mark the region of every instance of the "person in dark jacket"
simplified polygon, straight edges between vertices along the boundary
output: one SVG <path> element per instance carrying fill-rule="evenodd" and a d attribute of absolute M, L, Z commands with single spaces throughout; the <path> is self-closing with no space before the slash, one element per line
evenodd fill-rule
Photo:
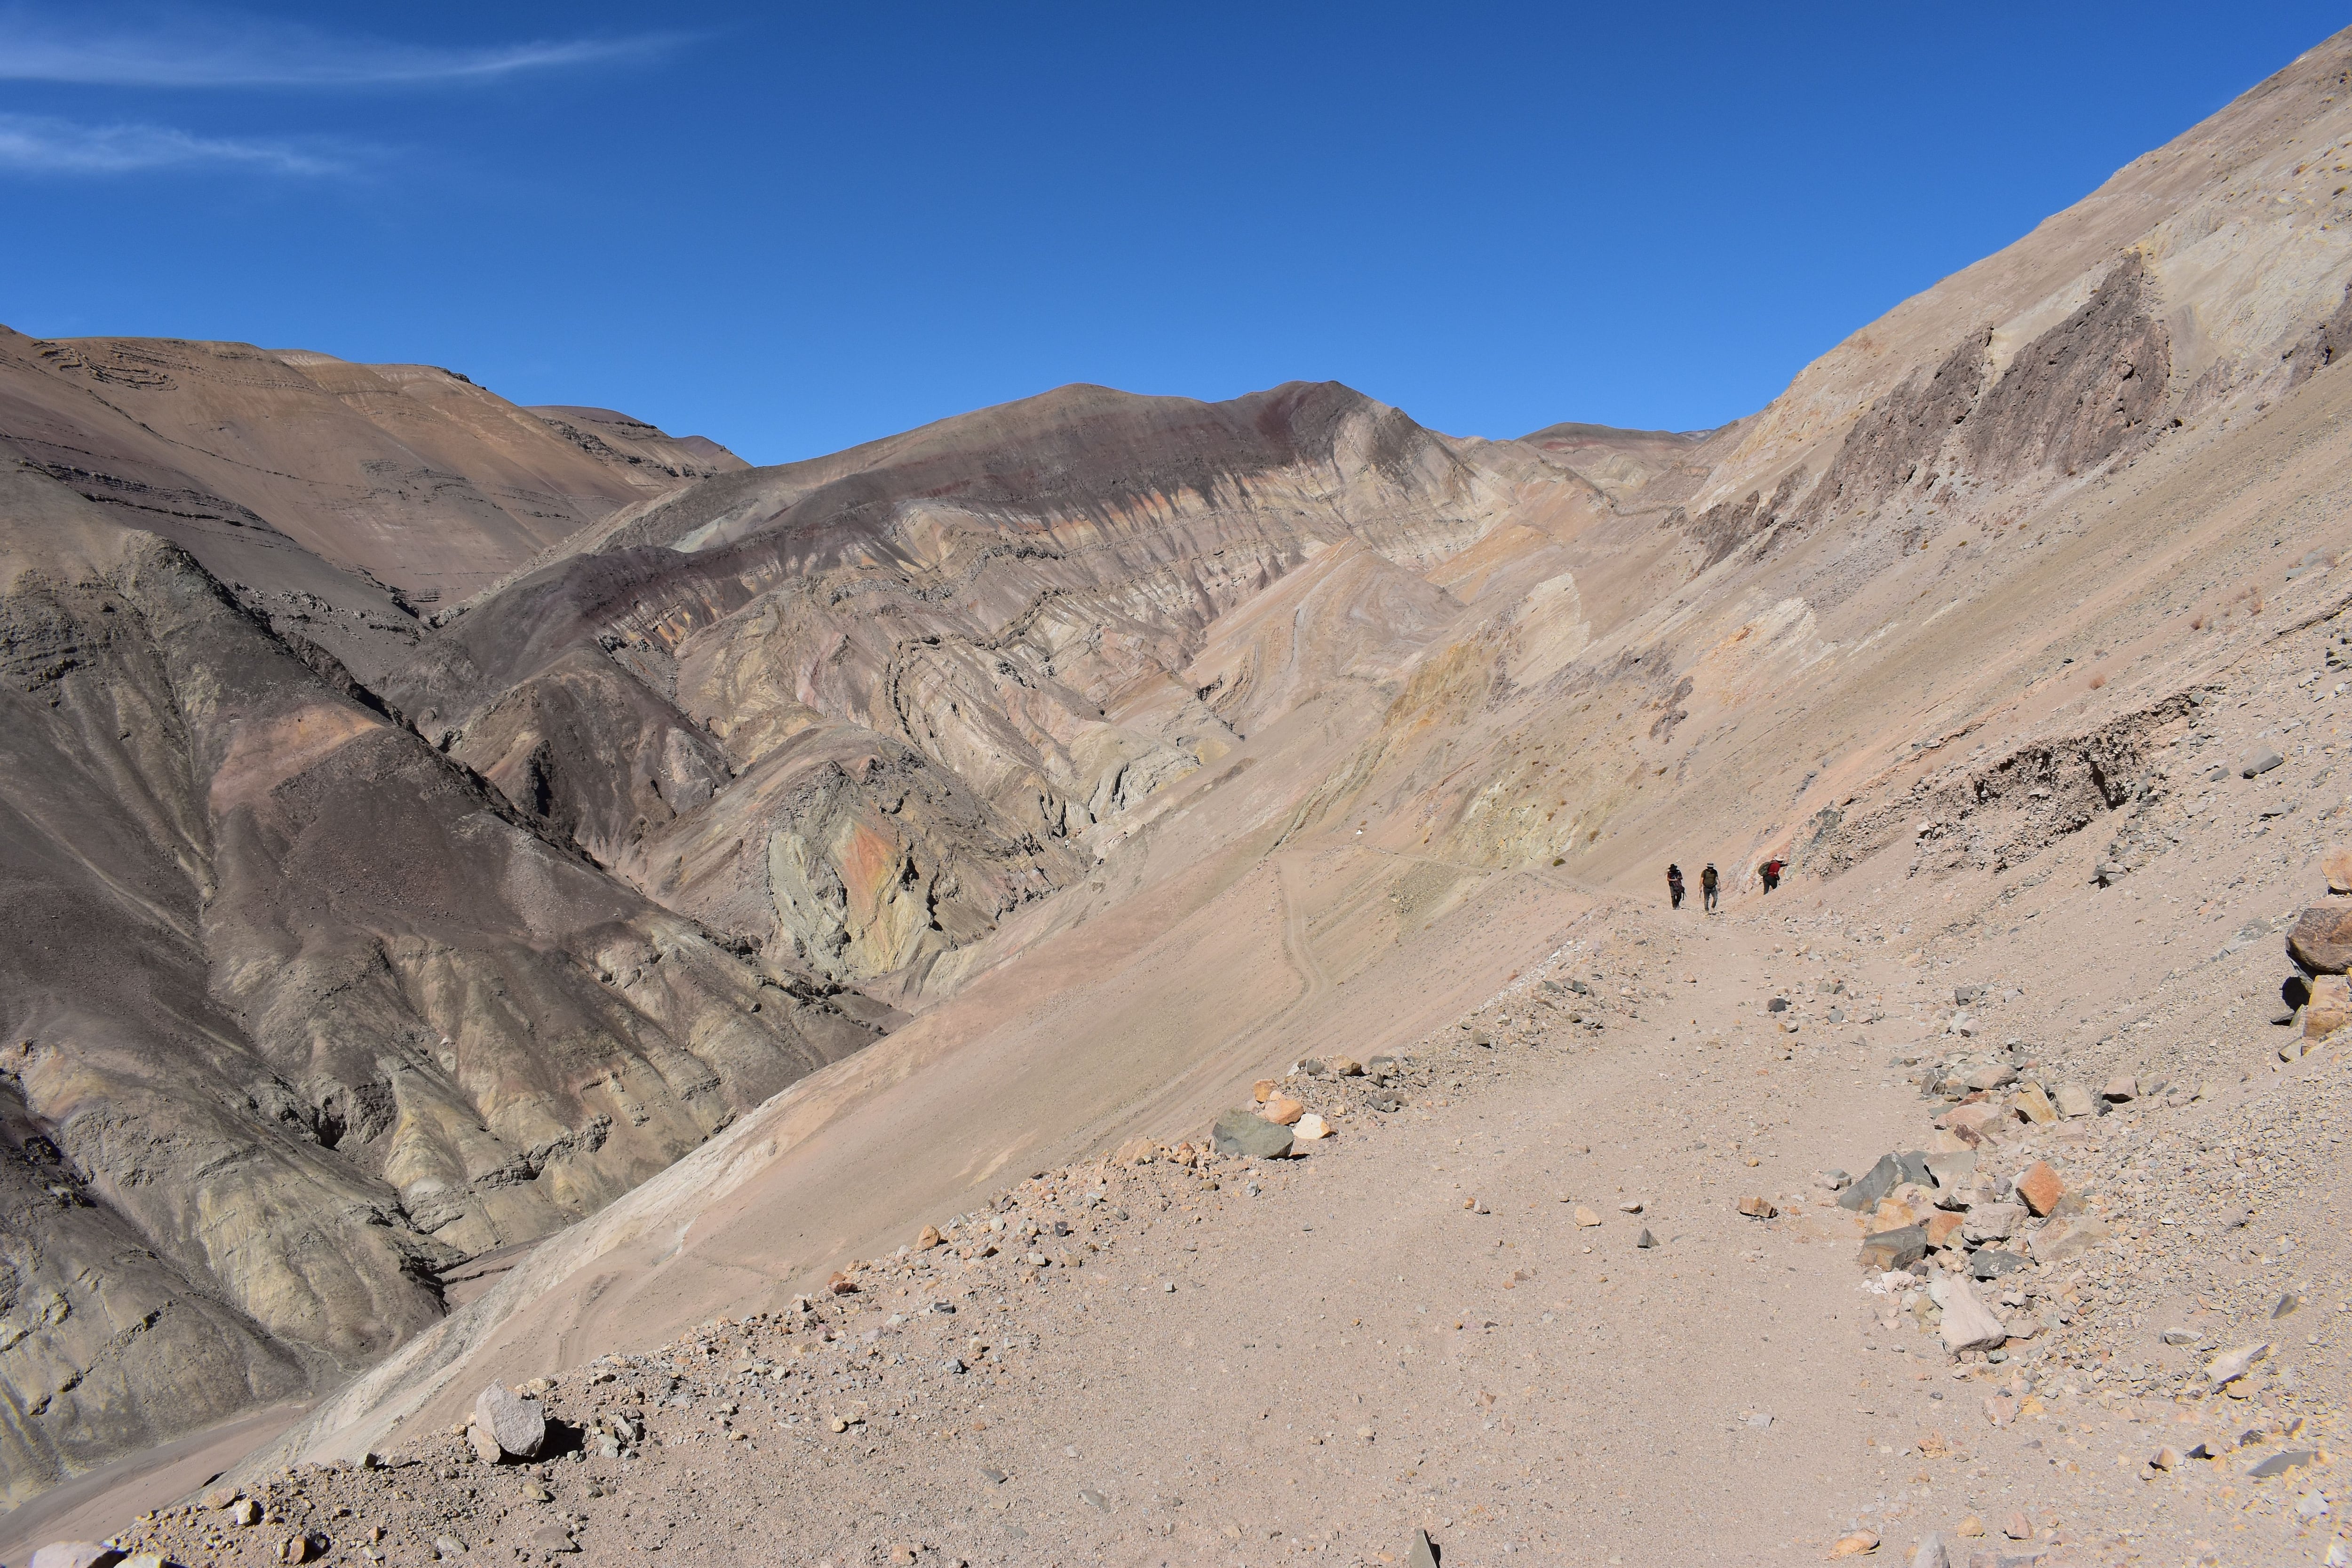
<path fill-rule="evenodd" d="M 1670 864 L 1667 874 L 1667 882 L 1672 906 L 1676 909 L 1681 908 L 1685 894 L 1685 880 L 1677 864 Z"/>
<path fill-rule="evenodd" d="M 1704 911 L 1714 912 L 1717 908 L 1719 876 L 1717 868 L 1710 861 L 1703 868 L 1700 879 Z"/>

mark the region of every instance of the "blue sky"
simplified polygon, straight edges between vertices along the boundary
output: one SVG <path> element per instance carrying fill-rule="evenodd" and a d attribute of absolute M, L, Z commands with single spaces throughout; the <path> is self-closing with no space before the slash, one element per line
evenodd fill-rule
<path fill-rule="evenodd" d="M 110 333 L 232 339 L 456 368 L 520 402 L 611 405 L 769 462 L 812 455 L 1075 380 L 1218 399 L 1290 379 L 1340 379 L 1453 434 L 1517 435 L 1561 418 L 1680 429 L 1713 426 L 1762 405 L 1809 360 L 1901 299 L 2011 239 L 2351 19 L 2315 5 L 2079 6 L 1084 6 L 415 4 L 395 7 L 0 5 L 0 321 L 42 337 Z"/>

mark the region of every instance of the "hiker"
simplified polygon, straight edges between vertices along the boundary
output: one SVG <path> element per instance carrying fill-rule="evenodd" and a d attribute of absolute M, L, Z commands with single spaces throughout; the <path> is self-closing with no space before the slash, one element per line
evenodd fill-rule
<path fill-rule="evenodd" d="M 1759 869 L 1766 892 L 1769 893 L 1778 889 L 1784 863 L 1781 859 L 1775 858 L 1765 861 Z"/>
<path fill-rule="evenodd" d="M 1703 898 L 1703 908 L 1706 912 L 1715 912 L 1717 907 L 1719 878 L 1717 868 L 1710 862 L 1704 867 L 1701 875 L 1701 887 Z"/>
<path fill-rule="evenodd" d="M 1672 907 L 1678 910 L 1683 903 L 1685 893 L 1685 881 L 1678 865 L 1670 863 L 1667 874 L 1667 881 Z"/>

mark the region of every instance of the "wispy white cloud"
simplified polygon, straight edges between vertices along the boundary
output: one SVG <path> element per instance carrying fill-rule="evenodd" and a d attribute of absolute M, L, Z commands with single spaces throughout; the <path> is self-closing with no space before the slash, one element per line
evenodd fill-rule
<path fill-rule="evenodd" d="M 0 79 L 126 87 L 176 88 L 333 88 L 488 82 L 527 72 L 643 59 L 668 51 L 687 40 L 675 33 L 605 38 L 543 39 L 480 47 L 445 47 L 327 33 L 300 24 L 231 14 L 179 9 L 71 6 L 65 16 L 47 15 L 20 5 L 0 6 Z"/>
<path fill-rule="evenodd" d="M 200 136 L 173 128 L 143 124 L 85 125 L 46 118 L 0 114 L 0 171 L 39 174 L 104 175 L 206 164 L 236 166 L 288 175 L 323 175 L 346 172 L 346 163 L 282 142 Z"/>

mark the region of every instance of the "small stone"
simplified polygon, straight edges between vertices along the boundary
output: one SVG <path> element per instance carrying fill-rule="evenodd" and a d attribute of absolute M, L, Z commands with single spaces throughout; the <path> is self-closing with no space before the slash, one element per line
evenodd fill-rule
<path fill-rule="evenodd" d="M 982 1479 L 990 1485 L 1000 1485 L 1007 1479 L 1006 1473 L 1000 1469 L 992 1468 L 983 1468 L 979 1472 Z"/>
<path fill-rule="evenodd" d="M 2292 1292 L 2281 1294 L 2268 1315 L 2274 1320 L 2289 1315 L 2297 1310 L 2302 1304 L 2302 1298 Z"/>
<path fill-rule="evenodd" d="M 222 1487 L 207 1490 L 199 1500 L 200 1506 L 214 1510 L 226 1510 L 243 1496 L 239 1489 L 233 1487 Z"/>
<path fill-rule="evenodd" d="M 1927 1247 L 1932 1250 L 1955 1246 L 1960 1238 L 1966 1222 L 1964 1215 L 1948 1211 L 1937 1211 L 1922 1221 Z"/>
<path fill-rule="evenodd" d="M 1910 1559 L 1910 1568 L 1952 1568 L 1951 1559 L 1939 1534 L 1932 1531 L 1920 1542 Z"/>
<path fill-rule="evenodd" d="M 1294 1135 L 1297 1140 L 1310 1142 L 1332 1136 L 1333 1130 L 1321 1115 L 1309 1111 L 1299 1118 L 1293 1130 Z"/>
<path fill-rule="evenodd" d="M 2018 1402 L 2008 1394 L 1997 1394 L 1985 1397 L 1982 1406 L 1990 1424 L 1997 1429 L 2004 1429 L 2013 1424 L 2018 1413 Z"/>
<path fill-rule="evenodd" d="M 80 1542 L 50 1542 L 37 1550 L 30 1559 L 31 1568 L 106 1568 L 120 1562 L 122 1554 L 111 1546 L 102 1543 Z"/>
<path fill-rule="evenodd" d="M 1880 1543 L 1880 1538 L 1874 1532 L 1864 1530 L 1858 1530 L 1838 1539 L 1831 1547 L 1827 1556 L 1832 1560 L 1846 1558 L 1874 1553 Z"/>
<path fill-rule="evenodd" d="M 2255 1363 L 2267 1355 L 2271 1348 L 2269 1342 L 2255 1342 L 2236 1347 L 2213 1358 L 2204 1368 L 2204 1374 L 2215 1387 L 2225 1386 L 2244 1376 Z"/>
<path fill-rule="evenodd" d="M 2021 1205 L 2001 1203 L 1987 1203 L 1975 1205 L 1968 1212 L 1963 1227 L 1963 1237 L 1968 1240 L 1979 1243 L 2004 1240 L 2018 1233 L 2026 1216 L 2026 1207 Z"/>
<path fill-rule="evenodd" d="M 2297 1501 L 2294 1510 L 2295 1514 L 2306 1522 L 2316 1521 L 2330 1512 L 2330 1504 L 2324 1494 L 2316 1490 L 2305 1493 Z"/>
<path fill-rule="evenodd" d="M 1938 1194 L 1948 1193 L 1974 1185 L 1979 1159 L 1975 1149 L 1927 1152 L 1922 1159 Z"/>
<path fill-rule="evenodd" d="M 1213 1128 L 1212 1138 L 1216 1153 L 1265 1159 L 1285 1157 L 1290 1152 L 1294 1140 L 1287 1127 L 1270 1122 L 1259 1115 L 1244 1110 L 1230 1110 L 1219 1119 Z"/>
<path fill-rule="evenodd" d="M 308 1531 L 289 1537 L 280 1544 L 277 1554 L 279 1561 L 292 1564 L 305 1563 L 324 1552 L 324 1541 Z"/>
<path fill-rule="evenodd" d="M 553 1501 L 553 1494 L 542 1482 L 534 1478 L 525 1478 L 520 1488 L 520 1493 L 525 1500 L 541 1503 Z"/>
<path fill-rule="evenodd" d="M 2041 1264 L 2063 1261 L 2081 1255 L 2109 1237 L 2110 1232 L 2104 1223 L 2088 1217 L 2055 1218 L 2028 1238 L 2033 1259 Z"/>
<path fill-rule="evenodd" d="M 843 1434 L 848 1431 L 850 1424 L 846 1418 L 836 1415 L 830 1418 L 829 1428 L 834 1434 Z"/>
<path fill-rule="evenodd" d="M 2159 1337 L 2162 1343 L 2171 1346 L 2180 1346 L 2195 1343 L 2200 1337 L 2195 1331 L 2181 1328 L 2171 1328 L 2163 1331 Z"/>
<path fill-rule="evenodd" d="M 2025 1257 L 2000 1247 L 1987 1247 L 1969 1254 L 1969 1275 L 1979 1280 L 1990 1280 L 2032 1267 L 2032 1260 Z"/>
<path fill-rule="evenodd" d="M 1748 1195 L 1738 1200 L 1736 1206 L 1740 1215 L 1752 1218 L 1768 1220 L 1778 1216 L 1780 1210 L 1768 1199 L 1759 1195 Z"/>
<path fill-rule="evenodd" d="M 1894 1154 L 1882 1156 L 1863 1176 L 1851 1182 L 1839 1194 L 1837 1201 L 1841 1206 L 1858 1212 L 1868 1213 L 1904 1179 L 1903 1166 Z"/>
<path fill-rule="evenodd" d="M 466 1439 L 478 1459 L 486 1464 L 498 1464 L 503 1461 L 505 1455 L 496 1437 L 488 1428 L 478 1423 L 469 1423 L 465 1429 Z"/>
<path fill-rule="evenodd" d="M 1268 1122 L 1278 1125 L 1289 1126 L 1297 1122 L 1306 1112 L 1306 1108 L 1302 1101 L 1277 1093 L 1265 1102 L 1259 1114 Z"/>
<path fill-rule="evenodd" d="M 2255 1479 L 2270 1479 L 2286 1474 L 2294 1469 L 2312 1465 L 2316 1458 L 2315 1451 L 2290 1450 L 2273 1454 L 2252 1468 L 2246 1474 Z"/>
<path fill-rule="evenodd" d="M 451 1535 L 442 1534 L 435 1537 L 434 1545 L 436 1557 L 445 1560 L 457 1558 L 465 1555 L 468 1549 L 463 1541 Z"/>
<path fill-rule="evenodd" d="M 1629 1215 L 1638 1215 L 1643 1212 L 1644 1205 L 1641 1201 L 1624 1201 L 1617 1205 L 1620 1212 Z"/>
<path fill-rule="evenodd" d="M 2307 1040 L 2324 1039 L 2352 1022 L 2352 978 L 2338 974 L 2322 974 L 2314 978 L 2310 984 L 2308 999 L 2303 1010 L 2304 1037 Z"/>
<path fill-rule="evenodd" d="M 1097 1491 L 1082 1489 L 1078 1494 L 1080 1500 L 1100 1511 L 1108 1513 L 1111 1511 L 1111 1506 L 1106 1498 Z"/>
<path fill-rule="evenodd" d="M 1841 1191 L 1850 1184 L 1851 1177 L 1843 1170 L 1830 1170 L 1817 1173 L 1813 1178 L 1814 1184 L 1825 1191 L 1834 1193 Z"/>
<path fill-rule="evenodd" d="M 1862 1242 L 1857 1261 L 1866 1268 L 1882 1273 L 1906 1268 L 1924 1256 L 1927 1249 L 1925 1226 L 1915 1226 L 1879 1232 L 1867 1237 Z"/>
<path fill-rule="evenodd" d="M 1948 1350 L 1957 1354 L 1974 1350 L 1990 1350 L 2002 1345 L 2008 1338 L 2008 1330 L 1976 1296 L 1967 1280 L 1949 1274 L 1931 1280 L 1927 1288 L 1931 1299 L 1943 1310 L 1937 1331 Z"/>
<path fill-rule="evenodd" d="M 2178 1450 L 2168 1446 L 2160 1446 L 2148 1457 L 2147 1463 L 2151 1468 L 2162 1472 L 2169 1472 L 2177 1469 L 2182 1462 L 2182 1457 Z"/>
<path fill-rule="evenodd" d="M 261 1517 L 261 1510 L 257 1501 L 250 1499 L 245 1499 L 234 1503 L 226 1510 L 231 1522 L 241 1527 L 249 1527 L 258 1523 Z"/>
<path fill-rule="evenodd" d="M 2021 1088 L 2012 1097 L 2012 1105 L 2027 1121 L 2036 1124 L 2049 1124 L 2059 1119 L 2059 1112 L 2041 1085 L 2029 1083 Z"/>
<path fill-rule="evenodd" d="M 548 1554 L 567 1554 L 580 1552 L 580 1547 L 570 1529 L 561 1521 L 544 1520 L 534 1523 L 526 1534 L 527 1544 L 534 1551 Z"/>
<path fill-rule="evenodd" d="M 2004 1063 L 1984 1063 L 1969 1068 L 1959 1075 L 1959 1080 L 1969 1090 L 1985 1092 L 2004 1087 L 2015 1081 L 2017 1074 L 2013 1068 Z"/>
<path fill-rule="evenodd" d="M 1578 1205 L 1574 1211 L 1573 1217 L 1576 1225 L 1580 1227 L 1592 1227 L 1601 1225 L 1601 1215 L 1588 1206 Z"/>
<path fill-rule="evenodd" d="M 941 1245 L 942 1237 L 936 1226 L 926 1225 L 919 1234 L 916 1244 L 917 1250 L 930 1250 Z"/>
<path fill-rule="evenodd" d="M 2026 1514 L 2021 1511 L 2014 1511 L 2003 1521 L 2002 1532 L 2009 1540 L 2021 1541 L 2029 1539 L 2032 1533 L 2032 1526 Z"/>
<path fill-rule="evenodd" d="M 2252 778 L 2281 766 L 2285 760 L 2275 748 L 2266 743 L 2258 742 L 2242 755 L 2237 765 L 2239 775 L 2243 778 Z"/>
<path fill-rule="evenodd" d="M 2126 1103 L 2140 1098 L 2140 1087 L 2135 1076 L 2120 1075 L 2109 1079 L 2100 1091 L 2101 1098 L 2110 1103 Z"/>
<path fill-rule="evenodd" d="M 1979 1101 L 1959 1105 L 1942 1118 L 1943 1125 L 1972 1147 L 2000 1138 L 2016 1114 L 2008 1108 L 1990 1101 Z"/>
<path fill-rule="evenodd" d="M 2352 893 L 2352 846 L 2336 843 L 2328 846 L 2322 853 L 2321 867 L 2329 891 L 2337 894 Z"/>
<path fill-rule="evenodd" d="M 847 1270 L 841 1270 L 834 1272 L 827 1279 L 825 1289 L 833 1295 L 844 1295 L 858 1293 L 858 1283 Z"/>
<path fill-rule="evenodd" d="M 1654 1235 L 1646 1226 L 1639 1231 L 1634 1244 L 1640 1249 L 1651 1249 L 1656 1247 L 1659 1244 Z"/>
<path fill-rule="evenodd" d="M 1365 1075 L 1366 1069 L 1363 1064 L 1350 1058 L 1343 1056 L 1326 1058 L 1326 1064 L 1335 1077 L 1360 1077 Z"/>
<path fill-rule="evenodd" d="M 1275 1079 L 1259 1079 L 1253 1084 L 1253 1097 L 1255 1103 L 1264 1104 L 1279 1090 L 1279 1081 Z"/>
<path fill-rule="evenodd" d="M 888 1555 L 894 1568 L 911 1568 L 919 1560 L 919 1553 L 911 1543 L 900 1542 L 892 1544 Z"/>
<path fill-rule="evenodd" d="M 1985 1533 L 1986 1527 L 1980 1517 L 1971 1514 L 1963 1519 L 1955 1529 L 1955 1534 L 1960 1538 L 1973 1539 L 1981 1538 Z"/>
<path fill-rule="evenodd" d="M 2019 1196 L 2034 1215 L 2046 1218 L 2053 1213 L 2065 1191 L 2063 1183 L 2045 1162 L 2037 1161 L 2014 1183 Z"/>
<path fill-rule="evenodd" d="M 476 1430 L 487 1432 L 504 1454 L 522 1459 L 537 1458 L 546 1444 L 546 1425 L 542 1406 L 535 1400 L 520 1398 L 501 1384 L 491 1384 L 478 1395 L 474 1411 Z"/>
<path fill-rule="evenodd" d="M 2084 1086 L 2071 1083 L 2059 1086 L 2055 1095 L 2055 1104 L 2060 1115 L 2067 1119 L 2076 1119 L 2093 1116 L 2097 1113 L 2098 1107 L 2095 1100 Z"/>

